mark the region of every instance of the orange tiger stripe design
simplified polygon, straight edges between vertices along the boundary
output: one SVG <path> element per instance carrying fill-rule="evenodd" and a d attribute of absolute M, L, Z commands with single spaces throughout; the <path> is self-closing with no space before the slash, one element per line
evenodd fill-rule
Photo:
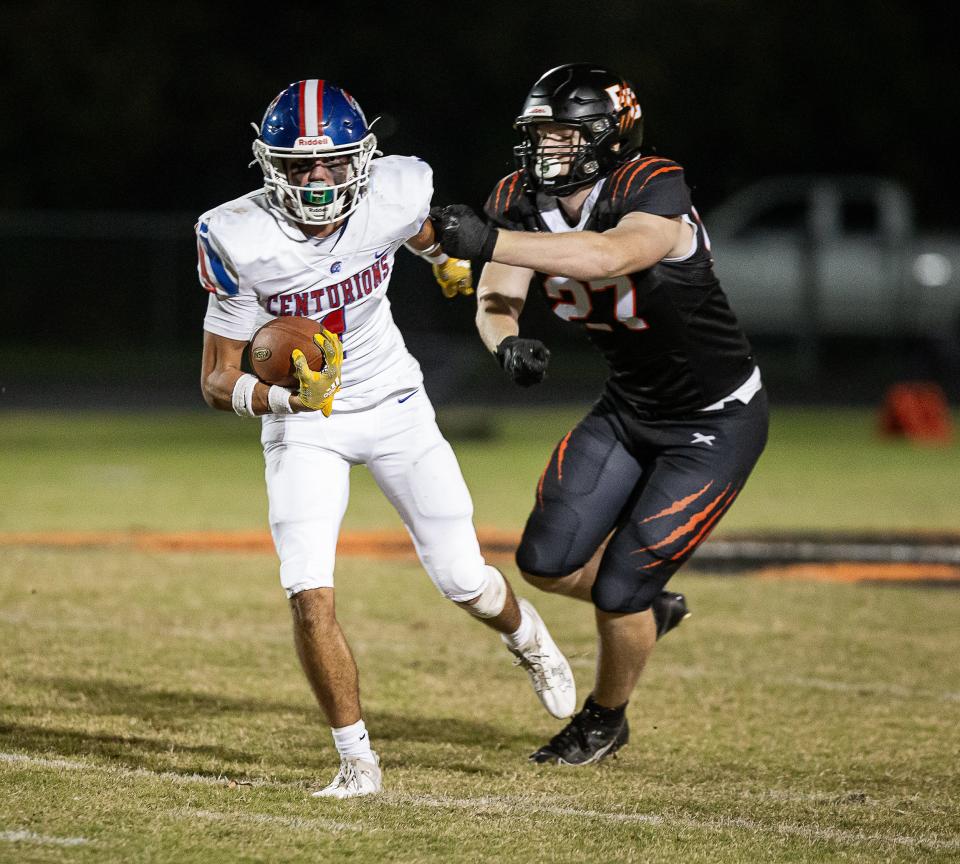
<path fill-rule="evenodd" d="M 659 157 L 649 157 L 645 159 L 641 159 L 638 163 L 628 162 L 620 173 L 611 195 L 611 200 L 617 196 L 621 182 L 624 178 L 632 169 L 631 180 L 641 171 L 645 168 L 657 162 L 666 162 L 670 161 Z"/>
<path fill-rule="evenodd" d="M 500 207 L 500 199 L 501 193 L 507 181 L 508 177 L 504 177 L 499 183 L 496 190 L 495 197 L 494 209 L 499 211 Z"/>
<path fill-rule="evenodd" d="M 551 458 L 541 475 L 537 487 L 537 499 L 540 510 L 543 510 L 543 501 L 542 492 L 545 479 L 550 463 L 552 460 L 552 455 Z"/>
<path fill-rule="evenodd" d="M 704 493 L 712 486 L 714 481 L 710 481 L 700 490 L 684 498 L 678 500 L 663 510 L 653 515 L 642 520 L 639 524 L 643 524 L 665 516 L 674 514 L 680 512 Z"/>
<path fill-rule="evenodd" d="M 739 493 L 739 488 L 733 490 L 723 503 L 717 509 L 697 534 L 681 549 L 668 558 L 659 558 L 636 569 L 641 570 L 652 569 L 662 565 L 667 561 L 674 562 L 684 558 L 689 554 L 707 537 L 718 520 L 722 517 Z M 724 491 L 725 493 L 729 488 L 729 484 Z M 656 545 L 647 548 L 656 548 Z M 718 497 L 723 497 L 723 493 Z M 635 550 L 639 552 L 644 550 Z"/>
<path fill-rule="evenodd" d="M 694 514 L 682 525 L 677 528 L 662 540 L 654 544 L 634 550 L 631 554 L 636 554 L 657 549 L 667 545 L 694 531 L 698 525 L 708 518 L 724 497 L 730 488 L 729 483 L 713 500 L 702 509 Z"/>
<path fill-rule="evenodd" d="M 519 177 L 519 172 L 515 172 L 502 178 L 496 189 L 494 207 L 496 211 L 500 211 L 500 203 L 501 195 L 508 180 L 512 180 L 504 202 L 504 208 L 508 205 L 514 188 Z"/>
<path fill-rule="evenodd" d="M 572 434 L 572 430 L 567 433 L 558 446 L 558 482 L 562 483 L 562 466 L 565 452 L 569 440 Z"/>
<path fill-rule="evenodd" d="M 707 537 L 715 524 L 723 515 L 736 498 L 739 492 L 739 488 L 736 488 L 696 536 L 682 549 L 671 556 L 671 561 L 675 561 L 683 557 L 693 550 L 697 546 Z"/>
<path fill-rule="evenodd" d="M 540 510 L 544 509 L 542 492 L 546 477 L 553 459 L 555 453 L 557 456 L 557 468 L 558 482 L 562 483 L 562 466 L 567 445 L 573 430 L 570 430 L 559 443 L 552 454 L 540 477 L 537 487 L 537 499 Z"/>
<path fill-rule="evenodd" d="M 666 559 L 655 559 L 655 560 L 645 565 L 640 566 L 636 569 L 651 569 L 658 566 L 662 565 Z"/>
<path fill-rule="evenodd" d="M 511 201 L 515 187 L 519 178 L 519 172 L 515 172 L 509 188 L 507 192 L 505 203 L 505 207 L 509 205 Z"/>
<path fill-rule="evenodd" d="M 652 179 L 659 174 L 664 173 L 682 170 L 679 166 L 668 166 L 655 170 L 646 178 L 638 189 L 638 191 L 642 190 L 649 182 Z M 629 194 L 629 189 L 632 184 L 635 174 L 630 179 L 624 191 L 624 198 Z"/>

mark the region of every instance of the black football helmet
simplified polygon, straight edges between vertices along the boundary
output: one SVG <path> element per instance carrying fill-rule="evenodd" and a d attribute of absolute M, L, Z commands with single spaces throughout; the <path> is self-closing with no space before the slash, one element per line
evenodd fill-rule
<path fill-rule="evenodd" d="M 526 182 L 529 189 L 557 196 L 566 196 L 580 188 L 594 183 L 639 149 L 643 132 L 642 112 L 635 93 L 629 82 L 604 67 L 585 63 L 559 65 L 547 72 L 534 84 L 514 125 L 523 134 L 523 141 L 513 149 L 518 166 L 526 171 Z M 569 145 L 554 145 L 540 140 L 538 124 L 553 123 L 579 131 L 579 141 Z"/>

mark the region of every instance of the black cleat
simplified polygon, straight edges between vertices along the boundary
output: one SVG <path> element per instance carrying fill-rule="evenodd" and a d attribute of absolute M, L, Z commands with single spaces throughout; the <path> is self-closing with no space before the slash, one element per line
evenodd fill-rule
<path fill-rule="evenodd" d="M 654 615 L 656 626 L 656 636 L 658 640 L 692 614 L 688 609 L 684 594 L 675 593 L 664 590 L 654 600 L 651 607 Z"/>
<path fill-rule="evenodd" d="M 595 712 L 585 705 L 558 734 L 553 737 L 550 742 L 530 755 L 529 760 L 536 763 L 550 763 L 559 765 L 578 766 L 596 763 L 613 754 L 629 741 L 629 727 L 625 714 L 614 724 L 602 724 Z"/>

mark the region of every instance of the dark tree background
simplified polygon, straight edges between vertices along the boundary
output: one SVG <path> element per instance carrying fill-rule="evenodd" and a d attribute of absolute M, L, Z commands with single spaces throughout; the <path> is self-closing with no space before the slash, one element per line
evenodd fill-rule
<path fill-rule="evenodd" d="M 948 3 L 910 0 L 857 0 L 762 3 L 740 0 L 621 0 L 541 3 L 373 4 L 360 2 L 156 3 L 0 0 L 0 144 L 3 172 L 0 200 L 0 384 L 6 405 L 39 389 L 42 356 L 23 351 L 24 343 L 70 349 L 77 381 L 101 387 L 106 403 L 130 380 L 123 349 L 154 376 L 154 387 L 178 386 L 191 405 L 199 401 L 196 378 L 205 295 L 196 284 L 192 226 L 199 213 L 260 186 L 260 171 L 250 167 L 252 128 L 276 93 L 298 78 L 325 77 L 348 88 L 372 118 L 384 153 L 417 154 L 435 167 L 436 204 L 461 201 L 480 206 L 496 180 L 512 170 L 513 121 L 530 86 L 547 68 L 571 61 L 607 64 L 633 81 L 645 112 L 645 148 L 682 162 L 698 208 L 705 215 L 730 193 L 760 176 L 789 173 L 867 173 L 895 177 L 912 191 L 921 227 L 960 230 L 954 151 L 960 112 L 958 55 Z M 401 254 L 391 285 L 394 315 L 426 370 L 434 398 L 464 392 L 463 381 L 448 372 L 452 357 L 462 369 L 489 363 L 474 333 L 472 303 L 441 301 L 423 263 Z M 530 303 L 535 335 L 581 343 L 538 303 Z M 845 399 L 853 390 L 836 386 L 837 369 L 831 366 L 830 385 Z M 89 211 L 125 211 L 122 219 Z"/>
<path fill-rule="evenodd" d="M 868 172 L 896 176 L 915 192 L 922 221 L 929 224 L 958 225 L 952 162 L 960 111 L 958 55 L 946 3 L 864 0 L 759 3 L 742 0 L 653 0 L 537 3 L 401 4 L 389 11 L 364 3 L 106 3 L 50 0 L 0 5 L 3 208 L 172 210 L 198 212 L 259 184 L 257 172 L 246 168 L 251 128 L 275 93 L 299 77 L 327 77 L 350 89 L 370 117 L 381 115 L 380 135 L 385 152 L 416 153 L 435 165 L 438 197 L 480 203 L 494 180 L 511 169 L 512 121 L 530 84 L 552 64 L 584 60 L 609 64 L 635 82 L 646 114 L 646 145 L 685 164 L 702 211 L 757 175 L 788 172 Z"/>

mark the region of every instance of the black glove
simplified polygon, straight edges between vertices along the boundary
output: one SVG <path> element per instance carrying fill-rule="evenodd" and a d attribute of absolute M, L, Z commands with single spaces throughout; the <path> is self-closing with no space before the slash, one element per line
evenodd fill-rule
<path fill-rule="evenodd" d="M 453 258 L 468 259 L 491 260 L 497 237 L 498 229 L 482 219 L 467 205 L 449 205 L 444 207 L 434 207 L 430 209 L 430 216 L 436 235 L 445 253 Z"/>
<path fill-rule="evenodd" d="M 544 378 L 550 355 L 549 351 L 541 341 L 533 339 L 525 339 L 514 336 L 507 336 L 497 345 L 496 356 L 501 366 L 518 385 L 527 386 L 541 382 Z"/>

